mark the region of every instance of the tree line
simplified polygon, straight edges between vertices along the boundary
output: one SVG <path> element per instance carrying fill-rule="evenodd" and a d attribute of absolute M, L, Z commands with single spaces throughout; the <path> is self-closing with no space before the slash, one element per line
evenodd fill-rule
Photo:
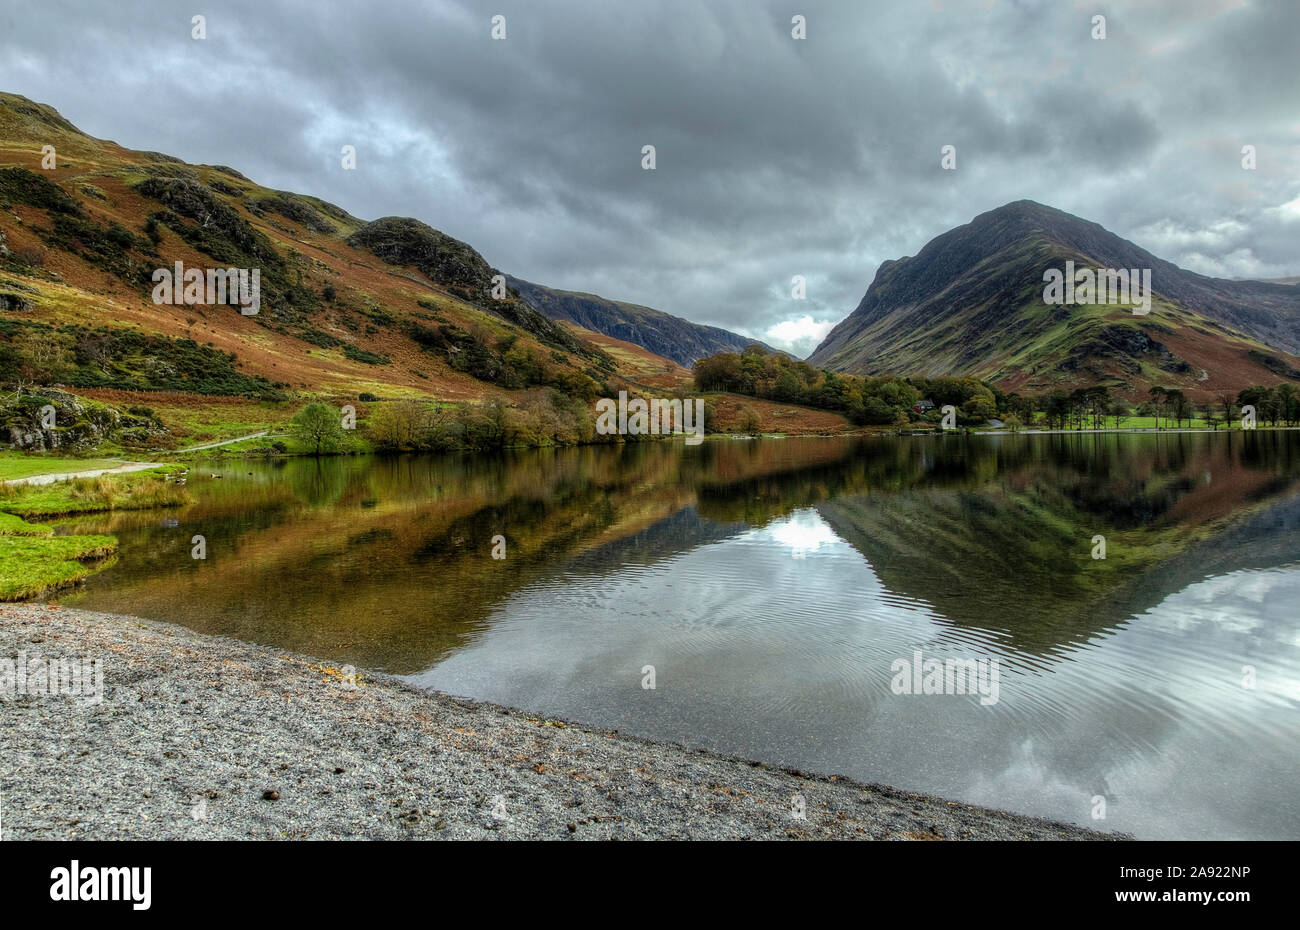
<path fill-rule="evenodd" d="M 995 417 L 1012 429 L 1040 425 L 1055 429 L 1119 427 L 1123 420 L 1134 417 L 1154 418 L 1156 427 L 1179 427 L 1198 419 L 1214 427 L 1238 421 L 1245 406 L 1254 407 L 1258 424 L 1293 425 L 1300 423 L 1300 389 L 1289 383 L 1250 386 L 1235 393 L 1226 391 L 1192 397 L 1180 389 L 1152 386 L 1144 400 L 1134 404 L 1102 385 L 1030 395 L 1004 391 L 993 384 L 975 378 L 870 376 L 835 373 L 752 344 L 739 353 L 719 353 L 696 361 L 692 370 L 698 392 L 726 392 L 840 412 L 856 425 L 889 425 L 901 427 L 938 424 L 943 406 L 953 406 L 959 426 L 981 426 Z"/>

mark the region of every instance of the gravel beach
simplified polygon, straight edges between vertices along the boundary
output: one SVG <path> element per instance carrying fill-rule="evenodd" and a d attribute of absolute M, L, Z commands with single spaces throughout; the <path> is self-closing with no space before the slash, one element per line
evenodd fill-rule
<path fill-rule="evenodd" d="M 103 659 L 102 702 L 64 694 L 0 693 L 0 799 L 4 839 L 836 839 L 1118 839 L 1075 827 L 850 781 L 784 770 L 414 689 L 394 679 L 362 672 L 357 683 L 324 662 L 153 621 L 42 605 L 0 605 L 0 660 Z M 806 817 L 794 815 L 801 797 Z"/>

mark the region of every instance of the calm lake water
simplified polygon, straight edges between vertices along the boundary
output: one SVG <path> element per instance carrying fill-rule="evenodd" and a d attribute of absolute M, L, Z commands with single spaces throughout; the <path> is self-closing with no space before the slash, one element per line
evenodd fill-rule
<path fill-rule="evenodd" d="M 71 606 L 141 615 L 406 677 L 411 683 L 637 734 L 1152 838 L 1300 838 L 1300 433 L 1263 433 L 773 440 L 643 444 L 483 457 L 350 458 L 201 464 L 190 471 L 197 503 L 183 510 L 102 516 L 78 522 L 77 531 L 112 532 L 121 539 L 120 561 L 60 601 Z M 997 702 L 969 694 L 895 694 L 897 660 L 910 667 L 917 650 L 926 658 L 998 662 Z M 190 557 L 195 534 L 206 537 L 207 560 Z M 496 535 L 506 539 L 506 559 L 491 558 Z"/>

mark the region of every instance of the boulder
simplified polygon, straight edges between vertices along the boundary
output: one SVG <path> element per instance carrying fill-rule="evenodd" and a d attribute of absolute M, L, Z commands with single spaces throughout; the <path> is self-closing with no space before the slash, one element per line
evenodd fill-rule
<path fill-rule="evenodd" d="M 167 429 L 154 417 L 128 414 L 108 405 L 88 401 L 75 395 L 52 388 L 42 388 L 9 400 L 0 411 L 0 426 L 7 434 L 10 447 L 26 451 L 44 451 L 59 450 L 81 452 L 93 450 L 109 439 L 117 439 L 137 445 L 144 445 L 167 434 Z M 54 409 L 53 426 L 47 426 L 43 412 L 47 406 Z"/>

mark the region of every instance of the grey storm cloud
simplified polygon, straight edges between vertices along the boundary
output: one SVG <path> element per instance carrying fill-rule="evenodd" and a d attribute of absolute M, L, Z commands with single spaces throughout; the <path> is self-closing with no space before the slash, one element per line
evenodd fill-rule
<path fill-rule="evenodd" d="M 805 353 L 857 304 L 881 261 L 916 253 L 929 239 L 1003 203 L 1028 197 L 1096 221 L 1185 268 L 1223 276 L 1278 277 L 1300 274 L 1300 126 L 1294 48 L 1300 13 L 1295 1 L 1178 0 L 1090 4 L 988 0 L 883 3 L 791 0 L 517 0 L 345 3 L 250 0 L 194 3 L 45 0 L 0 11 L 0 87 L 52 105 L 90 134 L 204 163 L 230 165 L 265 185 L 319 195 L 364 218 L 409 214 L 472 244 L 495 266 L 528 280 L 653 306 L 698 322 L 726 327 Z M 341 170 L 339 149 L 356 145 L 358 170 Z M 1258 170 L 1243 171 L 1240 150 L 1257 145 Z M 192 15 L 207 19 L 207 40 L 190 39 Z M 641 170 L 641 148 L 656 146 L 657 169 Z M 957 149 L 957 170 L 939 168 L 944 145 Z M 809 282 L 806 301 L 789 296 L 795 274 Z M 807 39 L 790 37 L 794 14 L 806 17 Z M 1092 16 L 1105 15 L 1107 39 L 1092 39 Z M 489 35 L 496 14 L 506 16 L 506 40 Z"/>

